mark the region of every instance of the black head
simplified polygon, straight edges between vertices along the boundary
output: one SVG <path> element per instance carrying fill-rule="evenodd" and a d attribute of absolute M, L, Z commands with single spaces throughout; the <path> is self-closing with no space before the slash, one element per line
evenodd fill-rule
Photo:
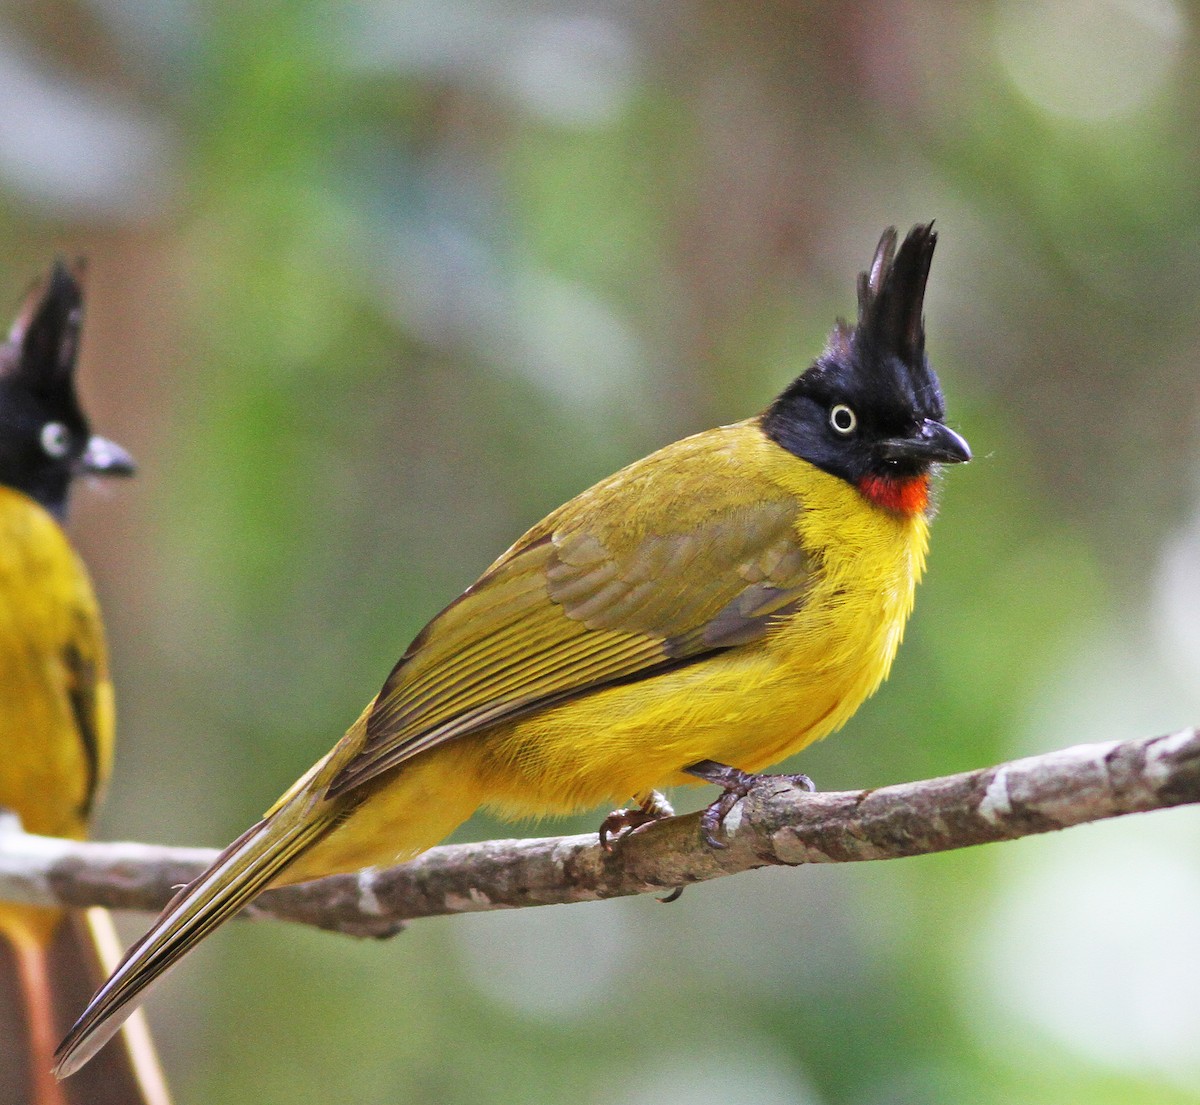
<path fill-rule="evenodd" d="M 61 519 L 65 512 L 71 478 L 86 472 L 108 475 L 128 475 L 134 471 L 132 460 L 124 450 L 105 439 L 93 436 L 76 394 L 74 379 L 82 318 L 82 291 L 77 277 L 58 260 L 44 283 L 33 290 L 0 350 L 0 483 L 26 493 Z"/>
<path fill-rule="evenodd" d="M 938 381 L 925 356 L 923 298 L 937 236 L 930 225 L 915 225 L 897 251 L 895 228 L 884 231 L 869 271 L 860 275 L 858 285 L 859 317 L 854 327 L 839 319 L 820 358 L 784 391 L 763 416 L 763 430 L 781 446 L 828 472 L 847 480 L 872 498 L 897 508 L 921 498 L 901 495 L 899 490 L 925 478 L 934 464 L 962 462 L 971 458 L 966 441 L 943 424 L 944 402 Z"/>

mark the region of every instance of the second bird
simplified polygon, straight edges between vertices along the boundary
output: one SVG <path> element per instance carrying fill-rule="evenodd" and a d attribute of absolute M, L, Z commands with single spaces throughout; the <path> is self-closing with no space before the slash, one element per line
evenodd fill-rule
<path fill-rule="evenodd" d="M 267 887 L 409 859 L 438 842 L 481 806 L 512 816 L 559 814 L 635 798 L 641 807 L 605 823 L 620 830 L 668 812 L 657 789 L 710 780 L 726 789 L 705 818 L 705 832 L 714 845 L 724 812 L 758 772 L 840 727 L 888 674 L 925 565 L 933 474 L 938 465 L 969 460 L 967 443 L 946 425 L 942 392 L 925 355 L 923 297 L 937 236 L 919 224 L 896 250 L 896 231 L 885 231 L 868 272 L 859 277 L 857 324 L 837 323 L 822 355 L 759 416 L 678 441 L 600 482 L 535 525 L 417 636 L 384 685 L 339 743 L 171 903 L 99 992 L 59 1050 L 59 1075 L 74 1072 L 104 1043 L 150 983 L 194 944 Z"/>
<path fill-rule="evenodd" d="M 114 710 L 103 624 L 88 573 L 62 528 L 72 484 L 77 478 L 123 476 L 134 471 L 129 455 L 113 443 L 92 433 L 76 394 L 75 376 L 84 299 L 78 275 L 59 262 L 31 295 L 0 351 L 0 807 L 16 813 L 29 833 L 83 838 L 113 764 Z M 110 916 L 103 910 L 69 911 L 0 902 L 0 1100 L 8 1105 L 168 1105 L 168 1097 L 145 1026 L 137 1020 L 85 1075 L 66 1086 L 54 1082 L 50 1070 L 54 1045 L 92 988 L 106 976 L 120 954 Z"/>

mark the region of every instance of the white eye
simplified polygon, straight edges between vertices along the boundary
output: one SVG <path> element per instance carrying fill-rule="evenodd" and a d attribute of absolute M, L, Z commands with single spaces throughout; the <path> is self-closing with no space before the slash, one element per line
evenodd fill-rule
<path fill-rule="evenodd" d="M 857 417 L 852 408 L 844 404 L 837 404 L 831 408 L 829 418 L 832 428 L 841 435 L 849 435 L 857 428 Z"/>
<path fill-rule="evenodd" d="M 40 436 L 40 443 L 45 453 L 52 458 L 58 459 L 67 455 L 71 446 L 71 435 L 67 427 L 62 422 L 49 422 L 43 426 Z"/>

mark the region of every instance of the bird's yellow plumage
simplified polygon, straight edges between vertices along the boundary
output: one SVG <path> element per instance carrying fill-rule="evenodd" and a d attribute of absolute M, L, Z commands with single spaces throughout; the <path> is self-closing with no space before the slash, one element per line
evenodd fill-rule
<path fill-rule="evenodd" d="M 619 811 L 604 824 L 631 831 L 665 813 L 656 788 L 701 780 L 719 782 L 726 791 L 701 822 L 710 843 L 732 799 L 749 785 L 749 776 L 841 726 L 889 672 L 923 570 L 927 544 L 929 479 L 933 465 L 968 460 L 967 444 L 945 425 L 941 391 L 924 355 L 922 300 L 935 240 L 930 227 L 916 227 L 897 253 L 895 231 L 887 232 L 860 283 L 858 324 L 836 326 L 827 351 L 760 416 L 679 441 L 601 481 L 536 524 L 419 634 L 378 693 L 340 742 L 167 908 L 86 1010 L 60 1050 L 60 1073 L 71 1073 L 99 1047 L 152 979 L 264 887 L 410 858 L 437 842 L 480 806 L 513 816 L 541 816 L 637 798 L 641 811 Z"/>
<path fill-rule="evenodd" d="M 0 641 L 22 642 L 22 647 L 9 649 L 0 672 L 0 744 L 5 751 L 0 779 L 0 806 L 20 810 L 27 830 L 48 835 L 82 838 L 97 789 L 111 770 L 113 742 L 113 696 L 100 613 L 86 571 L 59 525 L 44 508 L 20 492 L 0 486 L 0 593 L 9 600 L 0 605 Z M 72 732 L 71 741 L 51 742 L 46 733 Z"/>

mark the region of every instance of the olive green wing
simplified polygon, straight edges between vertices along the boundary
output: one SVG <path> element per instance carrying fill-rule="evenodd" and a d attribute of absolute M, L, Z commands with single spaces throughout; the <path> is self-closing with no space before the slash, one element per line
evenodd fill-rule
<path fill-rule="evenodd" d="M 342 793 L 437 744 L 617 683 L 643 678 L 761 638 L 774 618 L 801 604 L 814 569 L 794 530 L 800 503 L 739 463 L 734 433 L 749 430 L 743 424 L 686 439 L 609 478 L 549 516 L 496 562 L 478 582 L 428 624 L 391 673 L 370 715 L 364 747 L 335 780 L 330 794 Z"/>
<path fill-rule="evenodd" d="M 85 575 L 80 575 L 77 598 L 69 613 L 70 632 L 60 654 L 66 694 L 87 773 L 79 815 L 85 820 L 91 815 L 111 769 L 115 723 L 112 686 L 108 672 L 107 653 L 99 610 Z"/>

